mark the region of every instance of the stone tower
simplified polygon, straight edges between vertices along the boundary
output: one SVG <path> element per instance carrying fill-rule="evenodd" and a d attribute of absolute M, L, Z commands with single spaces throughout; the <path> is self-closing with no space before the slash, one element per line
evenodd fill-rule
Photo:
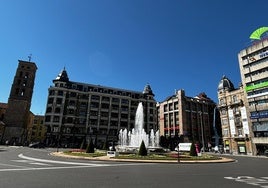
<path fill-rule="evenodd" d="M 31 105 L 31 101 L 33 92 L 35 77 L 36 72 L 37 68 L 36 64 L 32 62 L 19 60 L 19 62 L 16 73 L 14 77 L 13 83 L 11 89 L 8 101 L 8 107 L 5 115 L 4 122 L 6 125 L 4 135 L 4 141 L 9 141 L 10 144 L 22 144 L 26 141 L 27 129 L 27 125 L 29 121 L 29 114 Z"/>

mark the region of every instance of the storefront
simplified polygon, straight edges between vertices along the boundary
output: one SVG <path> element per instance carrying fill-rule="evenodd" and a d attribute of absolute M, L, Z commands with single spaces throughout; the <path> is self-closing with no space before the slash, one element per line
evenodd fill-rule
<path fill-rule="evenodd" d="M 246 156 L 247 152 L 246 147 L 246 142 L 244 141 L 237 141 L 238 154 L 245 154 Z"/>

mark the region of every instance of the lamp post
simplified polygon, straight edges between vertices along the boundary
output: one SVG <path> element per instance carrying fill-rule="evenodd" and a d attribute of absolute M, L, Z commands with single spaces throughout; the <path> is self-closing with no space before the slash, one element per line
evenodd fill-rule
<path fill-rule="evenodd" d="M 202 147 L 201 152 L 203 149 L 203 153 L 205 151 L 205 147 L 204 136 L 203 124 L 202 117 L 202 112 L 200 111 L 199 113 L 200 117 L 201 129 L 202 143 Z"/>

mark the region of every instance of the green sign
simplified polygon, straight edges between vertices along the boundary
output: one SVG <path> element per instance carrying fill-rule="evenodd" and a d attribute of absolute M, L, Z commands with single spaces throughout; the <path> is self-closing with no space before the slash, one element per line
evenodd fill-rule
<path fill-rule="evenodd" d="M 264 82 L 258 84 L 246 86 L 245 90 L 247 91 L 247 92 L 252 90 L 257 89 L 268 86 L 268 81 Z"/>
<path fill-rule="evenodd" d="M 268 27 L 262 27 L 260 28 L 259 28 L 253 32 L 250 36 L 250 39 L 256 40 L 260 40 L 262 35 L 266 32 L 268 31 Z"/>

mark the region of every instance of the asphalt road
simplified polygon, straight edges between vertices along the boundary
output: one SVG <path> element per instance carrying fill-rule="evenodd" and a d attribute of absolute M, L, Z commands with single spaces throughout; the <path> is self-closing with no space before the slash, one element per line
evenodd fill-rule
<path fill-rule="evenodd" d="M 8 147 L 0 146 L 0 188 L 13 188 L 17 187 L 24 188 L 84 188 L 128 188 L 137 187 L 141 188 L 180 187 L 203 187 L 219 188 L 224 187 L 232 188 L 243 187 L 268 188 L 268 158 L 252 157 L 244 157 L 230 156 L 238 160 L 236 162 L 228 163 L 196 164 L 171 164 L 149 163 L 116 162 L 102 161 L 98 161 L 78 160 L 62 158 L 49 155 L 54 149 L 35 149 L 19 147 Z"/>

